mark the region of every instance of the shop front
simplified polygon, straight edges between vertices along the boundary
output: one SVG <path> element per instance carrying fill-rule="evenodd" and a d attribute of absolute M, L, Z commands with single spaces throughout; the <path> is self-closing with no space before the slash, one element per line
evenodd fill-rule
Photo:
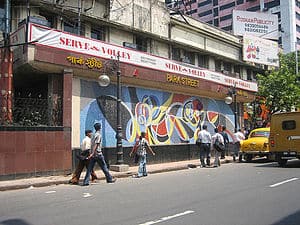
<path fill-rule="evenodd" d="M 128 154 L 136 139 L 142 131 L 146 132 L 148 140 L 158 154 L 155 158 L 150 158 L 150 163 L 184 160 L 199 157 L 195 143 L 196 137 L 202 125 L 206 124 L 211 133 L 215 127 L 226 126 L 230 137 L 232 137 L 234 129 L 234 111 L 232 106 L 225 103 L 224 99 L 228 93 L 228 88 L 235 86 L 237 91 L 238 113 L 238 125 L 242 124 L 242 116 L 241 109 L 242 103 L 252 101 L 257 90 L 256 83 L 246 81 L 215 72 L 129 49 L 94 40 L 76 36 L 30 23 L 29 41 L 33 44 L 28 47 L 25 57 L 27 61 L 18 67 L 23 69 L 25 64 L 34 70 L 57 77 L 61 75 L 62 79 L 54 79 L 50 86 L 48 81 L 48 94 L 54 94 L 56 89 L 61 95 L 64 105 L 62 117 L 63 124 L 69 124 L 71 128 L 70 143 L 71 148 L 66 150 L 71 156 L 71 151 L 79 148 L 86 129 L 92 129 L 95 122 L 99 122 L 102 126 L 103 146 L 109 162 L 114 164 L 116 160 L 116 133 L 117 123 L 116 108 L 117 77 L 113 67 L 110 74 L 111 84 L 106 87 L 101 87 L 98 82 L 99 76 L 111 66 L 110 61 L 118 59 L 121 76 L 121 109 L 122 143 L 124 150 L 124 162 L 130 165 L 132 160 L 128 158 Z M 28 73 L 19 69 L 18 73 L 27 77 Z M 59 91 L 58 85 L 62 85 L 61 93 Z"/>

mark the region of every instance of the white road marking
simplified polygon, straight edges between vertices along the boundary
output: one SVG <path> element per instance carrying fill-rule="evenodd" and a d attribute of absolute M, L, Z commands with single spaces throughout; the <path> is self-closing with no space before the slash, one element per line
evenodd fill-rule
<path fill-rule="evenodd" d="M 89 193 L 83 193 L 83 197 L 85 198 L 93 196 Z"/>
<path fill-rule="evenodd" d="M 274 184 L 269 186 L 269 187 L 274 188 L 272 187 L 276 187 L 283 184 L 294 181 L 300 179 L 298 178 L 294 178 L 287 180 Z"/>
<path fill-rule="evenodd" d="M 154 221 L 151 221 L 144 223 L 138 225 L 150 225 L 155 224 L 169 220 L 173 219 L 177 217 L 183 216 L 189 214 L 194 213 L 194 211 L 189 210 L 187 211 L 173 215 L 165 217 L 162 218 Z"/>
<path fill-rule="evenodd" d="M 47 194 L 55 193 L 57 191 L 46 191 L 48 192 L 44 192 Z"/>

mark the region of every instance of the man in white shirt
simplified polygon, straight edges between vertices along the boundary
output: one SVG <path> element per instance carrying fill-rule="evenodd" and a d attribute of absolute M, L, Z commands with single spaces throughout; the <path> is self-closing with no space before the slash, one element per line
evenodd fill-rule
<path fill-rule="evenodd" d="M 77 156 L 79 160 L 79 162 L 73 175 L 70 181 L 68 182 L 71 184 L 78 184 L 79 182 L 80 176 L 85 166 L 87 170 L 90 161 L 88 158 L 91 148 L 91 143 L 92 131 L 90 130 L 86 130 L 85 133 L 86 136 L 85 137 L 82 141 L 81 146 L 80 155 Z M 97 178 L 96 174 L 93 169 L 91 173 L 92 179 L 93 182 Z"/>
<path fill-rule="evenodd" d="M 215 128 L 215 133 L 212 137 L 212 147 L 216 141 L 217 139 L 224 147 L 224 140 L 223 136 L 219 133 L 218 128 Z M 220 162 L 220 157 L 222 153 L 223 152 L 218 151 L 215 147 L 212 148 L 215 150 L 215 154 L 214 167 L 217 167 L 221 165 Z M 225 151 L 225 146 L 224 148 Z"/>
<path fill-rule="evenodd" d="M 238 131 L 234 133 L 234 150 L 235 150 L 233 154 L 233 161 L 236 161 L 236 156 L 238 156 L 240 149 L 240 141 L 245 140 L 245 136 L 241 130 L 242 129 L 238 129 Z M 241 159 L 240 160 L 241 162 Z"/>
<path fill-rule="evenodd" d="M 211 135 L 207 130 L 207 125 L 203 125 L 202 130 L 199 132 L 198 137 L 198 141 L 200 141 L 200 159 L 201 167 L 211 166 L 210 165 L 210 153 L 211 139 Z M 204 160 L 206 157 L 206 165 Z"/>

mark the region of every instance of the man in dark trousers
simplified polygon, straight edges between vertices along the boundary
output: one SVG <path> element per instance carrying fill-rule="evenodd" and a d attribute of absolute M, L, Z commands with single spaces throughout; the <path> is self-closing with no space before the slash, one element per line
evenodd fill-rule
<path fill-rule="evenodd" d="M 226 125 L 225 127 L 223 124 L 222 129 L 221 135 L 223 136 L 225 148 L 225 151 L 222 151 L 221 154 L 221 159 L 225 159 L 225 154 L 226 152 L 228 156 L 228 151 L 229 139 L 228 135 L 226 131 Z"/>
<path fill-rule="evenodd" d="M 80 154 L 78 155 L 79 161 L 79 162 L 73 175 L 69 182 L 71 184 L 78 184 L 79 182 L 80 176 L 82 172 L 84 167 L 86 167 L 87 170 L 90 160 L 87 159 L 88 155 L 89 156 L 91 149 L 91 143 L 92 131 L 90 130 L 86 130 L 85 133 L 85 137 L 82 141 L 81 145 Z M 93 169 L 91 173 L 92 179 L 92 181 L 96 179 L 97 179 L 97 177 Z"/>
<path fill-rule="evenodd" d="M 210 157 L 211 139 L 211 135 L 207 130 L 207 125 L 203 125 L 202 130 L 199 132 L 198 136 L 198 140 L 199 140 L 201 144 L 200 145 L 200 159 L 201 167 L 211 166 L 210 165 Z M 206 165 L 204 160 L 206 157 Z"/>
<path fill-rule="evenodd" d="M 90 163 L 85 177 L 84 179 L 83 186 L 87 186 L 89 185 L 90 175 L 93 169 L 96 162 L 97 162 L 100 167 L 105 175 L 107 183 L 114 183 L 116 180 L 110 174 L 103 155 L 102 150 L 102 144 L 101 127 L 101 123 L 97 123 L 93 125 L 96 131 L 93 137 L 91 142 L 91 146 L 92 150 L 90 155 L 87 157 L 90 159 Z"/>

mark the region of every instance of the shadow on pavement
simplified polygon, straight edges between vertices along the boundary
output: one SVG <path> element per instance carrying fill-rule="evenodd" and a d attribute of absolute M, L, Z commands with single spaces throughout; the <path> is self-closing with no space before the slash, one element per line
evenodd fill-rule
<path fill-rule="evenodd" d="M 33 225 L 29 223 L 22 219 L 7 219 L 9 220 L 0 221 L 0 224 L 3 225 Z"/>
<path fill-rule="evenodd" d="M 276 167 L 281 168 L 300 168 L 300 160 L 296 159 L 297 160 L 290 160 L 288 161 L 286 166 L 282 167 L 279 166 L 277 162 L 270 162 L 255 166 L 258 167 L 271 167 L 269 168 L 273 167 L 272 168 Z"/>
<path fill-rule="evenodd" d="M 273 225 L 298 225 L 300 220 L 300 211 L 298 211 L 284 218 L 279 221 L 272 224 Z"/>

